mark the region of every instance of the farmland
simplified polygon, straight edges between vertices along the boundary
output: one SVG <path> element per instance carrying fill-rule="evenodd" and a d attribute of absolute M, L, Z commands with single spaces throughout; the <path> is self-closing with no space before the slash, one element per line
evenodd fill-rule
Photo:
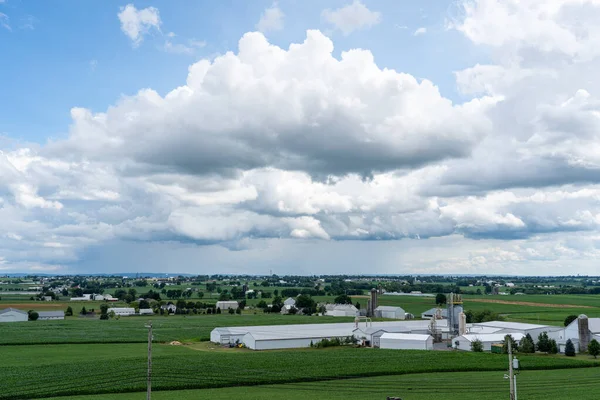
<path fill-rule="evenodd" d="M 439 372 L 465 371 L 504 371 L 507 359 L 501 355 L 460 352 L 429 352 L 342 348 L 321 350 L 313 349 L 264 352 L 239 351 L 227 352 L 194 351 L 193 347 L 182 346 L 156 345 L 153 367 L 154 375 L 153 386 L 154 390 L 207 388 L 346 379 L 350 378 Z M 143 344 L 94 344 L 90 345 L 14 346 L 2 348 L 3 364 L 0 368 L 0 375 L 3 379 L 3 389 L 0 398 L 34 398 L 52 395 L 79 395 L 104 392 L 111 393 L 143 391 L 145 387 L 146 349 Z M 589 359 L 572 359 L 555 356 L 523 356 L 521 360 L 524 371 L 564 368 L 581 370 L 590 367 L 596 372 L 600 364 Z M 76 385 L 63 377 L 78 377 Z M 24 388 L 21 382 L 35 382 L 36 384 Z"/>
<path fill-rule="evenodd" d="M 282 398 L 290 400 L 302 400 L 309 398 L 324 400 L 380 400 L 390 396 L 400 396 L 405 400 L 428 400 L 434 398 L 443 398 L 449 400 L 503 400 L 507 398 L 508 382 L 502 378 L 502 371 L 489 372 L 429 373 L 383 376 L 318 382 L 309 382 L 211 389 L 153 392 L 152 399 L 163 400 L 175 398 L 183 400 L 193 400 L 201 398 L 209 398 L 213 400 L 227 400 L 235 398 L 243 398 L 249 400 L 260 400 L 274 398 Z M 551 398 L 589 400 L 595 400 L 600 389 L 600 383 L 597 379 L 598 371 L 594 369 L 531 371 L 521 373 L 518 378 L 519 396 L 531 400 L 547 400 L 552 392 Z M 56 400 L 142 400 L 146 398 L 144 393 L 119 394 L 67 397 L 56 398 Z"/>

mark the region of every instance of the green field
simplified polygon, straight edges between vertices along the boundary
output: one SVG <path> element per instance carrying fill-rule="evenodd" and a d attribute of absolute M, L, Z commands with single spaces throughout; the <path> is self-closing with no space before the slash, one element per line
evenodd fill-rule
<path fill-rule="evenodd" d="M 183 316 L 154 316 L 149 318 L 134 316 L 108 320 L 90 319 L 75 317 L 64 320 L 11 323 L 0 324 L 0 345 L 34 344 L 87 343 L 134 343 L 147 341 L 147 329 L 143 326 L 149 319 L 153 321 L 155 341 L 160 342 L 166 342 L 175 340 L 186 341 L 204 341 L 210 339 L 210 333 L 215 327 L 226 326 L 271 325 L 345 322 L 351 322 L 354 318 L 324 317 L 293 315 L 258 314 L 231 315 L 227 314 L 215 315 Z"/>
<path fill-rule="evenodd" d="M 195 350 L 194 346 L 155 345 L 153 361 L 153 386 L 154 390 L 191 389 L 333 380 L 362 377 L 460 371 L 497 371 L 500 376 L 506 368 L 506 356 L 492 354 L 448 351 L 442 352 L 403 351 L 359 348 L 304 349 L 264 352 L 244 350 L 221 351 Z M 76 395 L 141 391 L 145 390 L 146 348 L 145 344 L 92 344 L 82 345 L 11 346 L 0 348 L 3 362 L 0 371 L 2 382 L 1 399 L 26 399 L 46 397 L 50 395 Z M 520 359 L 524 372 L 562 368 L 577 369 L 591 368 L 598 374 L 600 363 L 589 359 L 572 359 L 562 356 L 522 355 Z"/>
<path fill-rule="evenodd" d="M 448 400 L 505 400 L 508 396 L 508 381 L 504 380 L 502 371 L 474 373 L 429 373 L 385 376 L 331 381 L 211 389 L 152 392 L 152 398 L 159 400 L 175 399 L 192 400 L 207 398 L 214 400 L 226 400 L 240 398 L 251 400 L 273 399 L 302 400 L 309 398 L 323 400 L 381 400 L 389 396 L 396 396 L 406 400 L 426 400 L 442 398 Z M 562 399 L 593 400 L 598 398 L 600 383 L 597 378 L 599 372 L 594 369 L 529 371 L 518 374 L 518 398 L 533 400 Z M 65 397 L 55 398 L 55 400 L 144 400 L 146 393 L 128 393 L 122 394 Z"/>

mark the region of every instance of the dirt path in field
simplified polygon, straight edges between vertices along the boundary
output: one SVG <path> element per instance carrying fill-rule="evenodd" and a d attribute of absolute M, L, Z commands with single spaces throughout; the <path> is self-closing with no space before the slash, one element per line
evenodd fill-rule
<path fill-rule="evenodd" d="M 591 306 L 582 305 L 564 304 L 537 303 L 533 302 L 511 301 L 504 300 L 486 299 L 468 299 L 467 302 L 493 303 L 498 304 L 514 305 L 533 306 L 537 307 L 558 308 L 595 308 Z"/>

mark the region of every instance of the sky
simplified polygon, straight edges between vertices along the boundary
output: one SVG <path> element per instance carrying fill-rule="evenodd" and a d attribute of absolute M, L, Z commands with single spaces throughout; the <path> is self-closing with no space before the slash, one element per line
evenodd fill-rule
<path fill-rule="evenodd" d="M 113 273 L 124 272 L 284 274 L 483 274 L 532 275 L 600 274 L 600 83 L 600 0 L 446 0 L 402 3 L 394 0 L 266 1 L 64 1 L 0 0 L 0 273 Z"/>

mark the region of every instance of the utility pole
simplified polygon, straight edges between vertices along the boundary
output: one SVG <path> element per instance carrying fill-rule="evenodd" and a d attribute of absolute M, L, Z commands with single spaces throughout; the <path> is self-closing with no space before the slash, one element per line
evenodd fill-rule
<path fill-rule="evenodd" d="M 509 365 L 509 371 L 510 393 L 510 400 L 516 400 L 515 393 L 515 386 L 513 366 L 512 357 L 512 338 L 507 338 L 508 347 Z"/>
<path fill-rule="evenodd" d="M 147 376 L 147 400 L 151 400 L 151 382 L 152 360 L 152 341 L 153 337 L 152 332 L 152 323 L 151 321 L 144 327 L 148 328 L 148 353 Z"/>

